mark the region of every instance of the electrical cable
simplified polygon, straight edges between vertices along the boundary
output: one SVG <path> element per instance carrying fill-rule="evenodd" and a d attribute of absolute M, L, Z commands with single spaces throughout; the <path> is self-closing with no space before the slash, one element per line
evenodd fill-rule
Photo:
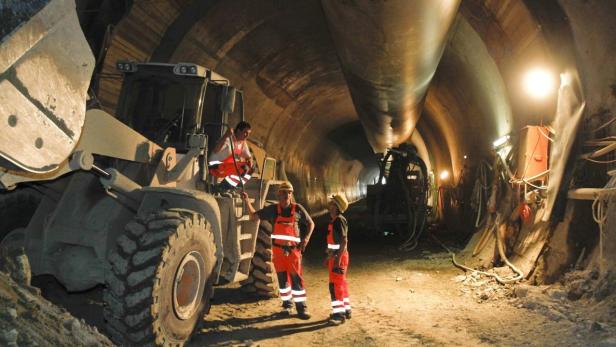
<path fill-rule="evenodd" d="M 608 164 L 615 163 L 616 161 L 616 159 L 603 161 L 599 160 L 597 160 L 589 158 L 583 158 L 586 160 L 590 162 L 596 163 L 599 164 Z"/>
<path fill-rule="evenodd" d="M 501 258 L 505 263 L 516 275 L 511 278 L 503 278 L 495 273 L 491 273 L 474 269 L 458 262 L 455 257 L 455 253 L 451 252 L 445 245 L 432 234 L 432 237 L 451 254 L 453 264 L 458 267 L 464 270 L 479 273 L 493 278 L 500 283 L 504 284 L 516 282 L 524 278 L 524 273 L 511 263 L 507 257 L 503 239 L 498 230 L 501 225 L 501 217 L 499 213 L 495 213 L 493 223 L 486 221 L 486 227 L 472 253 L 473 256 L 479 253 L 487 244 L 490 235 L 494 235 L 496 240 L 496 247 Z M 510 174 L 510 171 L 502 158 L 498 157 L 496 162 L 501 164 L 500 169 L 500 173 L 505 173 Z M 495 171 L 500 167 L 495 165 Z M 509 175 L 509 181 L 513 178 Z M 492 183 L 496 184 L 497 180 Z M 503 180 L 507 180 L 506 178 L 502 178 Z"/>
<path fill-rule="evenodd" d="M 505 253 L 504 246 L 502 241 L 499 236 L 496 230 L 496 235 L 497 247 L 500 255 L 503 260 L 516 274 L 516 276 L 509 278 L 503 278 L 495 273 L 491 273 L 475 269 L 467 266 L 457 261 L 454 253 L 439 239 L 435 235 L 431 233 L 431 237 L 445 249 L 452 257 L 452 263 L 457 267 L 463 270 L 484 275 L 490 277 L 494 278 L 498 283 L 504 284 L 513 283 L 522 280 L 524 276 L 523 272 L 510 262 Z M 495 221 L 493 230 L 497 228 L 499 224 L 500 216 L 497 214 Z"/>
<path fill-rule="evenodd" d="M 538 186 L 531 183 L 526 179 L 521 180 L 521 181 L 530 186 L 536 189 L 545 190 L 549 189 L 548 188 L 547 186 Z"/>
<path fill-rule="evenodd" d="M 599 230 L 599 248 L 600 258 L 603 262 L 603 244 L 605 237 L 605 226 L 607 221 L 608 213 L 608 199 L 612 196 L 614 196 L 614 192 L 602 192 L 598 193 L 593 201 L 592 206 L 592 212 L 593 220 L 598 224 Z M 616 176 L 613 176 L 608 182 L 605 186 L 606 189 L 616 188 Z"/>
<path fill-rule="evenodd" d="M 605 146 L 590 153 L 584 154 L 581 157 L 585 159 L 588 158 L 595 158 L 600 157 L 616 150 L 616 141 L 614 141 L 609 144 Z"/>
<path fill-rule="evenodd" d="M 613 117 L 613 118 L 597 128 L 593 130 L 588 131 L 589 133 L 593 133 L 598 131 L 608 126 L 615 121 L 616 121 L 616 117 Z"/>
<path fill-rule="evenodd" d="M 554 139 L 550 138 L 549 135 L 544 134 L 542 129 L 540 128 L 538 128 L 539 133 L 551 142 L 554 142 Z"/>

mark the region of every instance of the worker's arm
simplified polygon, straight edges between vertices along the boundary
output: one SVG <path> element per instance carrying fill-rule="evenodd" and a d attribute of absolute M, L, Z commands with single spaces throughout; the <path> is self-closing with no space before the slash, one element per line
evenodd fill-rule
<path fill-rule="evenodd" d="M 225 144 L 226 140 L 229 138 L 231 138 L 232 132 L 230 128 L 228 128 L 224 135 L 219 139 L 216 145 L 211 152 L 216 153 L 220 152 Z"/>
<path fill-rule="evenodd" d="M 336 258 L 336 264 L 335 262 L 336 267 L 340 267 L 340 263 L 341 255 L 345 253 L 347 250 L 348 238 L 346 233 L 344 233 L 341 238 L 340 243 L 340 248 L 338 254 L 338 255 Z"/>
<path fill-rule="evenodd" d="M 335 258 L 335 264 L 334 262 L 335 267 L 340 267 L 340 263 L 341 257 L 347 251 L 348 241 L 348 225 L 345 218 L 338 218 L 334 224 L 334 232 L 339 235 L 340 239 L 339 240 L 340 247 Z"/>
<path fill-rule="evenodd" d="M 242 191 L 241 196 L 243 200 L 246 204 L 247 205 L 250 217 L 251 220 L 256 221 L 260 220 L 260 218 L 255 209 L 250 201 L 247 193 Z"/>
<path fill-rule="evenodd" d="M 300 251 L 304 252 L 308 244 L 315 226 L 314 222 L 310 216 L 302 206 L 303 213 L 306 219 L 307 228 L 307 232 L 300 246 Z"/>
<path fill-rule="evenodd" d="M 244 141 L 243 146 L 243 148 L 241 156 L 248 164 L 250 168 L 253 168 L 253 158 L 248 144 L 247 141 Z"/>

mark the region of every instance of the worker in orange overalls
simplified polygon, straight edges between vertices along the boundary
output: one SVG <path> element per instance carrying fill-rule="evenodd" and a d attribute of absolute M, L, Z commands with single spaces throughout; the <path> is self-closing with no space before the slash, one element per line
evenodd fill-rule
<path fill-rule="evenodd" d="M 283 314 L 287 315 L 291 314 L 293 305 L 291 300 L 293 300 L 299 318 L 304 319 L 310 318 L 306 302 L 306 293 L 302 273 L 302 254 L 308 244 L 315 224 L 303 206 L 292 201 L 293 187 L 289 182 L 283 182 L 278 189 L 278 203 L 267 206 L 256 212 L 246 193 L 242 193 L 242 197 L 247 204 L 252 220 L 272 220 L 273 230 L 271 235 L 272 243 L 273 263 L 276 270 L 283 309 Z M 299 223 L 306 224 L 307 232 L 303 240 L 301 241 Z"/>
<path fill-rule="evenodd" d="M 348 244 L 348 223 L 345 217 L 342 215 L 348 207 L 348 201 L 343 194 L 334 194 L 329 202 L 328 209 L 331 219 L 328 226 L 327 243 L 327 253 L 328 255 L 327 264 L 329 271 L 329 289 L 331 298 L 332 310 L 332 314 L 329 320 L 331 324 L 338 325 L 344 323 L 346 319 L 351 319 L 351 308 L 348 289 L 348 284 L 346 278 L 349 263 Z"/>
<path fill-rule="evenodd" d="M 225 190 L 234 188 L 238 186 L 240 182 L 245 183 L 251 178 L 252 164 L 252 156 L 247 141 L 246 141 L 251 132 L 251 126 L 248 122 L 242 121 L 236 125 L 234 132 L 229 128 L 213 149 L 208 159 L 208 168 L 211 175 L 224 179 L 221 183 L 221 189 Z"/>

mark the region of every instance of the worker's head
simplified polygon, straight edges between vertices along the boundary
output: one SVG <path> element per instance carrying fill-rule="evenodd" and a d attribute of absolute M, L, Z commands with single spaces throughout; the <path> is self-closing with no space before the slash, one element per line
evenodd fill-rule
<path fill-rule="evenodd" d="M 331 198 L 328 205 L 328 210 L 330 214 L 332 217 L 343 213 L 347 210 L 349 204 L 348 201 L 343 193 L 338 193 L 340 194 L 334 194 Z"/>
<path fill-rule="evenodd" d="M 286 206 L 287 205 L 291 203 L 294 189 L 290 182 L 284 181 L 278 188 L 277 194 L 278 196 L 279 203 Z"/>
<path fill-rule="evenodd" d="M 242 121 L 237 124 L 235 128 L 234 133 L 236 139 L 241 141 L 246 140 L 249 136 L 251 132 L 251 126 L 248 122 L 244 121 Z"/>

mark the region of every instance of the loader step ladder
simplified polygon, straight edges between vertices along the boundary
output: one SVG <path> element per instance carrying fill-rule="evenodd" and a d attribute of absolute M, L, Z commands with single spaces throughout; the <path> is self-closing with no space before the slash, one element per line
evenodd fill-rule
<path fill-rule="evenodd" d="M 239 258 L 237 271 L 235 273 L 233 283 L 247 279 L 249 274 L 255 246 L 258 229 L 258 221 L 252 221 L 243 201 L 239 199 L 235 201 L 236 213 L 236 221 L 238 240 L 240 246 L 239 251 Z M 256 199 L 249 198 L 249 201 L 254 204 Z M 250 190 L 247 194 L 251 195 Z"/>

